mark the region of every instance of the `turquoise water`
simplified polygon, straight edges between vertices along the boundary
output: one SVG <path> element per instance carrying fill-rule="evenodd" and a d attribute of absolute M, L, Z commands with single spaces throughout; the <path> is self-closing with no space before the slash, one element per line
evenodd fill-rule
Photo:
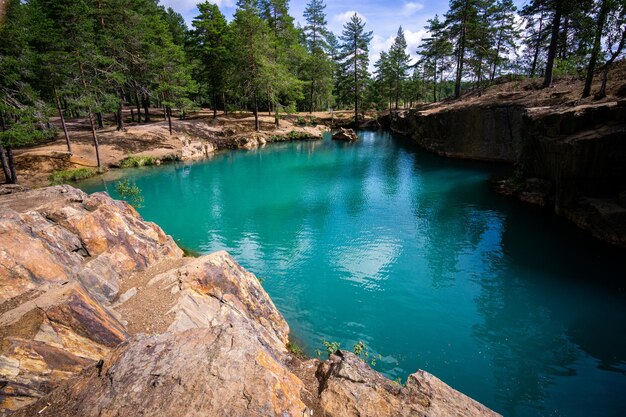
<path fill-rule="evenodd" d="M 625 416 L 626 412 L 626 255 L 591 241 L 565 222 L 491 193 L 486 182 L 498 167 L 439 158 L 417 149 L 399 139 L 380 132 L 360 132 L 360 141 L 352 145 L 330 141 L 277 144 L 259 150 L 223 152 L 209 161 L 124 171 L 143 191 L 146 206 L 139 211 L 147 219 L 156 222 L 184 246 L 204 253 L 226 249 L 244 266 L 256 274 L 290 324 L 293 337 L 313 356 L 324 338 L 350 349 L 359 339 L 365 342 L 373 356 L 382 355 L 375 368 L 393 379 L 403 378 L 421 367 L 456 388 L 506 416 Z M 95 180 L 82 186 L 87 192 L 106 190 L 116 197 L 114 181 Z"/>

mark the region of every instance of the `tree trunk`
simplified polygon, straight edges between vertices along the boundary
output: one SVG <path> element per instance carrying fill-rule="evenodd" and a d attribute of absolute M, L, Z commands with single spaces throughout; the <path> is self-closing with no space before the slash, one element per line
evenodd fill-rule
<path fill-rule="evenodd" d="M 12 184 L 14 183 L 9 166 L 7 159 L 6 153 L 1 143 L 0 144 L 0 160 L 5 178 L 5 182 L 8 184 Z"/>
<path fill-rule="evenodd" d="M 71 156 L 72 152 L 71 144 L 64 116 L 60 100 L 57 93 L 56 89 L 53 91 L 55 92 L 55 96 L 57 108 L 60 118 L 61 123 L 64 133 L 64 137 L 65 137 L 68 150 L 68 152 Z"/>
<path fill-rule="evenodd" d="M 539 28 L 535 45 L 532 64 L 531 67 L 530 76 L 531 78 L 535 76 L 538 58 L 540 47 L 543 29 L 544 11 L 542 7 L 541 11 L 539 24 Z"/>
<path fill-rule="evenodd" d="M 144 119 L 145 123 L 150 121 L 149 106 L 150 102 L 149 97 L 145 92 L 142 95 L 142 101 L 144 109 Z"/>
<path fill-rule="evenodd" d="M 131 114 L 131 122 L 134 122 L 135 120 L 134 110 L 131 106 L 130 110 Z"/>
<path fill-rule="evenodd" d="M 218 106 L 217 98 L 217 94 L 215 90 L 215 88 L 213 88 L 213 95 L 212 93 L 213 101 L 213 118 L 215 119 L 217 116 L 217 104 Z"/>
<path fill-rule="evenodd" d="M 227 115 L 227 105 L 225 92 L 223 92 L 222 95 L 223 107 L 224 115 Z"/>
<path fill-rule="evenodd" d="M 98 141 L 92 112 L 91 107 L 88 107 L 88 117 L 90 124 L 96 155 L 98 172 L 99 171 L 100 173 L 102 169 L 101 164 L 99 152 L 99 145 Z M 79 62 L 80 75 L 85 93 L 87 94 L 88 92 L 86 80 L 84 75 L 84 71 L 82 62 Z"/>
<path fill-rule="evenodd" d="M 140 123 L 141 123 L 141 106 L 139 100 L 139 96 L 137 90 L 137 86 L 135 86 L 134 97 L 135 95 L 135 101 L 137 112 L 137 122 Z"/>
<path fill-rule="evenodd" d="M 274 111 L 275 127 L 278 129 L 280 126 L 280 121 L 279 116 L 278 107 L 275 103 L 274 106 Z"/>
<path fill-rule="evenodd" d="M 611 56 L 604 66 L 603 77 L 602 84 L 600 90 L 597 95 L 598 98 L 604 98 L 606 95 L 606 87 L 608 80 L 609 69 L 612 64 L 616 58 L 620 55 L 622 50 L 626 45 L 626 29 L 624 29 L 619 43 L 615 52 L 611 52 Z"/>
<path fill-rule="evenodd" d="M 560 26 L 563 4 L 563 0 L 556 0 L 554 16 L 552 22 L 552 26 L 550 46 L 549 45 L 544 81 L 542 87 L 545 88 L 549 87 L 552 83 L 553 77 L 553 68 L 558 46 Z"/>
<path fill-rule="evenodd" d="M 455 83 L 455 98 L 459 98 L 461 91 L 461 85 L 463 69 L 465 49 L 466 38 L 467 22 L 467 10 L 469 3 L 467 0 L 463 17 L 462 28 L 460 41 L 459 50 L 457 58 L 457 69 Z"/>
<path fill-rule="evenodd" d="M 13 153 L 11 148 L 7 148 L 6 151 L 8 163 L 8 168 L 10 176 L 10 184 L 16 184 L 18 180 L 17 177 L 14 160 Z"/>
<path fill-rule="evenodd" d="M 253 100 L 255 124 L 255 131 L 259 132 L 260 128 L 258 114 L 258 104 L 257 95 L 258 94 L 254 93 Z"/>
<path fill-rule="evenodd" d="M 358 125 L 358 50 L 354 50 L 354 77 L 355 91 L 354 102 L 355 110 L 354 108 L 355 122 L 355 127 L 359 126 Z M 359 44 L 357 43 L 356 34 L 354 39 L 355 45 Z"/>
<path fill-rule="evenodd" d="M 588 97 L 591 93 L 591 89 L 597 58 L 601 48 L 601 42 L 602 34 L 608 10 L 608 0 L 602 0 L 601 7 L 599 12 L 593 47 L 587 70 L 586 78 L 584 88 L 582 94 L 582 98 Z"/>
<path fill-rule="evenodd" d="M 117 114 L 117 129 L 118 131 L 122 131 L 124 130 L 123 109 L 123 100 L 121 94 L 120 97 L 117 111 L 116 116 Z"/>
<path fill-rule="evenodd" d="M 172 123 L 172 111 L 171 107 L 168 106 L 166 109 L 167 118 L 168 122 L 169 132 L 171 136 L 173 134 Z"/>
<path fill-rule="evenodd" d="M 104 128 L 103 121 L 103 117 L 101 112 L 97 112 L 99 113 L 96 113 L 98 126 L 98 129 L 102 129 Z"/>

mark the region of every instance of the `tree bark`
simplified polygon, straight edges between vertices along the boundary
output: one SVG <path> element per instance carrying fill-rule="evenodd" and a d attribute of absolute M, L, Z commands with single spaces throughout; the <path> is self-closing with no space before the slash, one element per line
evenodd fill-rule
<path fill-rule="evenodd" d="M 591 94 L 591 90 L 597 58 L 600 51 L 602 34 L 608 11 L 608 0 L 602 0 L 601 7 L 599 12 L 596 30 L 594 38 L 594 42 L 590 59 L 588 66 L 584 88 L 582 94 L 582 98 L 586 98 Z"/>
<path fill-rule="evenodd" d="M 61 102 L 57 93 L 56 88 L 54 91 L 55 95 L 55 99 L 57 107 L 58 112 L 60 117 L 61 124 L 64 132 L 64 137 L 65 137 L 68 150 L 68 152 L 71 156 L 72 152 L 71 144 L 63 112 L 61 105 Z"/>
<path fill-rule="evenodd" d="M 168 122 L 170 136 L 171 135 L 173 134 L 172 123 L 172 111 L 171 107 L 167 106 L 166 111 Z"/>
<path fill-rule="evenodd" d="M 134 122 L 135 120 L 134 109 L 132 108 L 132 104 L 130 109 L 131 115 L 131 122 Z"/>
<path fill-rule="evenodd" d="M 103 117 L 101 112 L 97 112 L 99 113 L 96 113 L 98 126 L 98 129 L 100 129 L 104 128 L 103 121 Z"/>
<path fill-rule="evenodd" d="M 539 28 L 535 45 L 533 59 L 531 67 L 530 76 L 532 78 L 535 76 L 538 58 L 540 47 L 543 29 L 544 11 L 542 7 L 541 11 L 539 23 Z"/>
<path fill-rule="evenodd" d="M 150 102 L 149 97 L 145 92 L 142 95 L 142 101 L 144 109 L 144 120 L 145 122 L 149 122 L 150 120 L 149 107 Z"/>
<path fill-rule="evenodd" d="M 5 150 L 1 143 L 0 144 L 0 160 L 5 178 L 5 183 L 10 184 L 14 183 L 12 178 L 11 171 L 9 167 Z"/>
<path fill-rule="evenodd" d="M 612 64 L 615 60 L 620 54 L 623 49 L 626 45 L 626 28 L 622 33 L 620 41 L 615 52 L 611 52 L 611 56 L 604 66 L 603 77 L 602 84 L 600 90 L 597 95 L 598 98 L 604 98 L 606 95 L 606 87 L 608 80 L 609 69 Z"/>
<path fill-rule="evenodd" d="M 123 99 L 121 93 L 120 95 L 119 102 L 117 111 L 116 116 L 117 114 L 117 129 L 118 131 L 122 131 L 124 130 L 123 109 Z"/>
<path fill-rule="evenodd" d="M 140 123 L 141 123 L 141 106 L 139 100 L 139 96 L 137 90 L 137 85 L 135 85 L 135 89 L 134 94 L 135 98 L 135 102 L 137 110 L 137 122 Z"/>
<path fill-rule="evenodd" d="M 88 117 L 90 124 L 92 135 L 93 140 L 95 149 L 97 164 L 98 171 L 101 172 L 102 169 L 99 152 L 99 145 L 95 127 L 94 122 L 93 115 L 91 107 L 88 107 Z M 82 62 L 79 62 L 80 75 L 85 93 L 87 94 L 88 92 L 86 80 L 84 75 L 84 71 Z"/>
<path fill-rule="evenodd" d="M 255 131 L 259 132 L 260 128 L 258 114 L 258 104 L 257 95 L 258 94 L 254 93 L 253 101 L 254 109 L 255 127 Z"/>
<path fill-rule="evenodd" d="M 554 16 L 552 21 L 551 40 L 548 52 L 544 81 L 542 87 L 545 88 L 549 87 L 552 83 L 553 77 L 553 68 L 558 46 L 560 26 L 563 6 L 563 0 L 556 0 Z"/>
<path fill-rule="evenodd" d="M 15 166 L 13 154 L 13 152 L 11 148 L 7 147 L 6 151 L 8 162 L 8 166 L 10 174 L 11 180 L 10 184 L 17 184 L 18 181 Z"/>

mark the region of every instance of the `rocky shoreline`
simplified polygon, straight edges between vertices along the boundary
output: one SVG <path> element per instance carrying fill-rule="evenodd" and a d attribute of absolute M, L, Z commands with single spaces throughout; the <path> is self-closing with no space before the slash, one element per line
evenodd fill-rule
<path fill-rule="evenodd" d="M 194 415 L 239 416 L 495 416 L 499 415 L 421 370 L 411 375 L 404 385 L 385 379 L 352 353 L 337 350 L 328 360 L 302 359 L 288 351 L 289 327 L 257 279 L 223 251 L 195 258 L 185 257 L 174 241 L 155 224 L 144 221 L 132 207 L 101 192 L 89 195 L 67 185 L 27 191 L 13 189 L 0 196 L 0 283 L 3 289 L 0 300 L 0 415 L 27 416 L 190 416 Z"/>
<path fill-rule="evenodd" d="M 527 203 L 536 204 L 563 216 L 598 239 L 626 248 L 626 139 L 626 100 L 573 106 L 551 107 L 530 107 L 523 103 L 504 101 L 499 102 L 449 106 L 427 107 L 403 111 L 391 112 L 381 117 L 380 122 L 386 129 L 409 138 L 425 149 L 446 157 L 503 162 L 512 165 L 512 175 L 495 183 L 494 188 L 497 192 L 514 197 Z"/>

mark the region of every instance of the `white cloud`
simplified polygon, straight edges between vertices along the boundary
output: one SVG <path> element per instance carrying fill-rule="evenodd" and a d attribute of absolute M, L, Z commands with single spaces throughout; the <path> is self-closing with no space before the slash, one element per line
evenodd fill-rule
<path fill-rule="evenodd" d="M 422 29 L 415 32 L 408 30 L 404 30 L 404 33 L 407 44 L 407 52 L 412 58 L 414 63 L 417 58 L 417 48 L 421 42 L 428 34 L 426 30 Z M 372 39 L 370 51 L 371 51 L 372 63 L 376 61 L 379 57 L 381 52 L 388 51 L 393 44 L 396 35 L 395 34 L 385 38 L 375 34 Z"/>
<path fill-rule="evenodd" d="M 421 10 L 424 8 L 424 4 L 417 2 L 407 2 L 409 3 L 405 3 L 403 7 L 403 11 L 408 14 L 411 14 Z"/>
<path fill-rule="evenodd" d="M 358 12 L 354 11 L 348 11 L 341 13 L 334 16 L 333 19 L 334 20 L 338 22 L 343 24 L 349 21 L 354 14 L 355 14 L 365 22 L 367 22 L 367 18 L 365 16 Z"/>

